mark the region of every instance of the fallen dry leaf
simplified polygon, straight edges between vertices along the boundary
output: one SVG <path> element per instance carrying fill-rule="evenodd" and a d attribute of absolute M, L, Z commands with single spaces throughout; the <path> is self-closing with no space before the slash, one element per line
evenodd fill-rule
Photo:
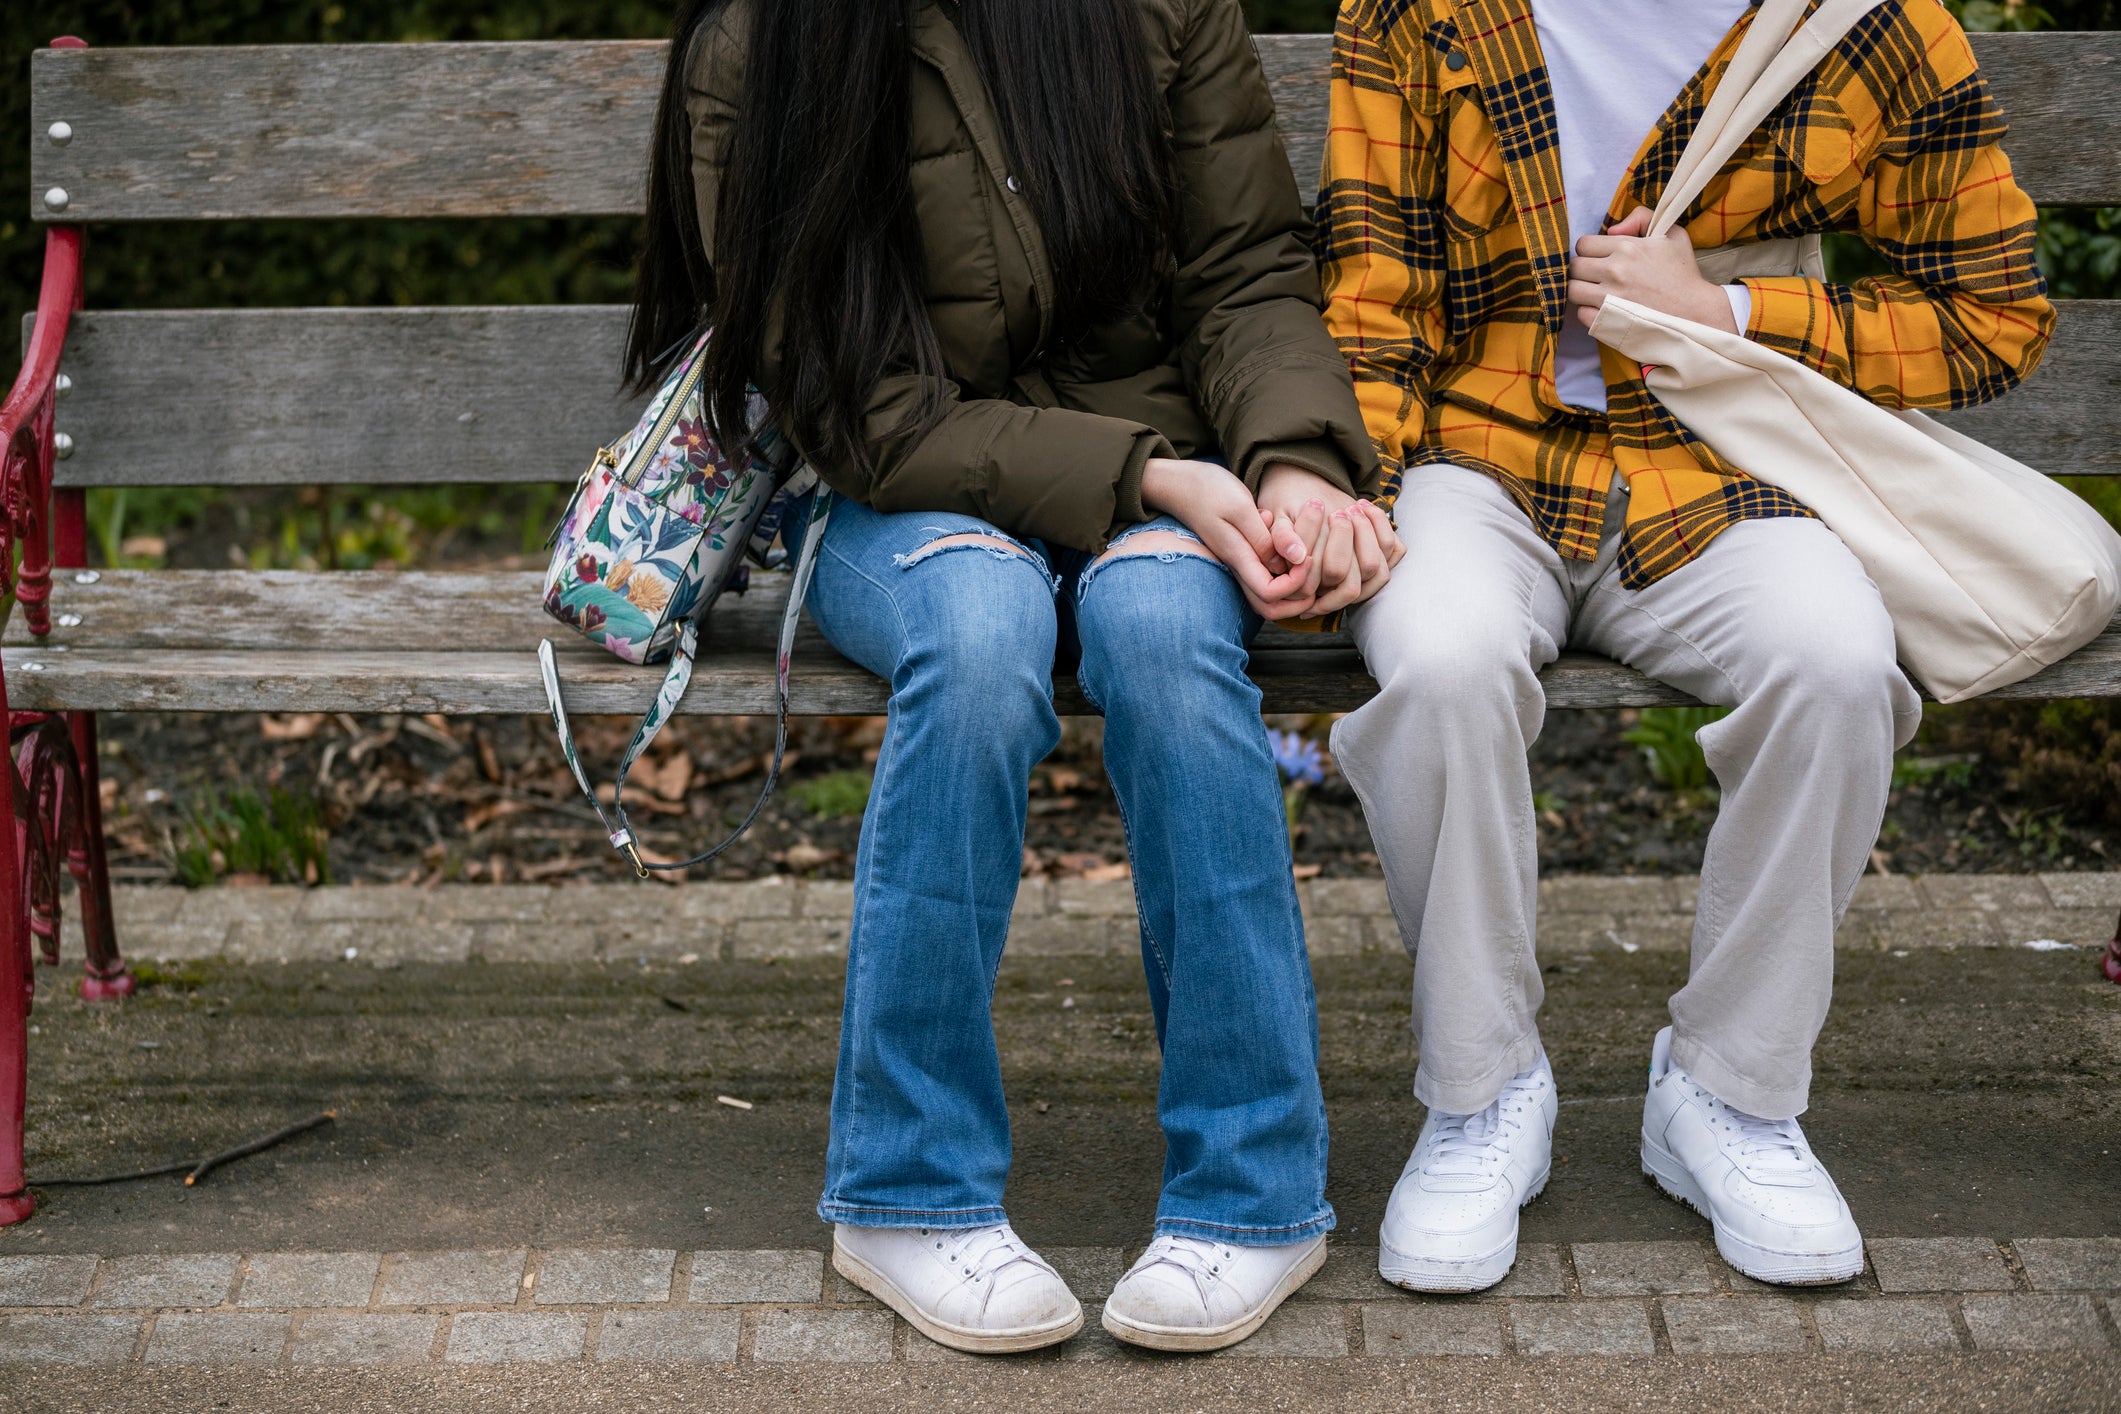
<path fill-rule="evenodd" d="M 1084 870 L 1080 877 L 1087 882 L 1112 882 L 1131 878 L 1131 867 L 1126 861 L 1112 864 Z"/>
<path fill-rule="evenodd" d="M 516 870 L 518 880 L 528 883 L 534 883 L 577 871 L 590 866 L 590 861 L 580 857 L 566 856 L 560 858 L 523 866 Z"/>
<path fill-rule="evenodd" d="M 260 717 L 260 734 L 267 741 L 301 741 L 313 738 L 328 718 L 325 713 L 297 713 L 287 715 L 265 714 Z"/>
<path fill-rule="evenodd" d="M 797 871 L 812 869 L 841 857 L 841 851 L 823 849 L 806 841 L 800 841 L 784 850 L 776 853 L 771 857 L 789 869 Z"/>
<path fill-rule="evenodd" d="M 656 794 L 667 801 L 676 802 L 682 800 L 694 777 L 694 765 L 689 753 L 681 748 L 658 767 L 646 773 L 647 783 Z"/>
<path fill-rule="evenodd" d="M 1295 865 L 1293 869 L 1294 878 L 1298 880 L 1304 880 L 1316 877 L 1322 873 L 1323 865 L 1315 863 Z"/>

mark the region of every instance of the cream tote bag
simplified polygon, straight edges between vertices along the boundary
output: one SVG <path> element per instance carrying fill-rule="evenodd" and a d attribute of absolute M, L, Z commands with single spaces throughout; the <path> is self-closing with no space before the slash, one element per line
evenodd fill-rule
<path fill-rule="evenodd" d="M 2044 475 L 1914 412 L 1886 410 L 1794 360 L 1738 336 L 1614 298 L 1605 301 L 1592 327 L 1593 336 L 1646 368 L 1647 384 L 1673 415 L 1734 466 L 1797 497 L 1851 548 L 1877 586 L 1893 621 L 1900 661 L 1941 703 L 1960 701 L 2028 677 L 2097 637 L 2121 604 L 2121 538 L 2090 505 Z M 1878 0 L 1826 0 L 1800 30 L 1805 0 L 1765 0 L 1655 210 L 1651 236 L 1664 235 L 1740 144 Z M 1824 274 L 1814 237 L 1699 252 L 1705 277 L 1726 284 L 1744 275 Z"/>

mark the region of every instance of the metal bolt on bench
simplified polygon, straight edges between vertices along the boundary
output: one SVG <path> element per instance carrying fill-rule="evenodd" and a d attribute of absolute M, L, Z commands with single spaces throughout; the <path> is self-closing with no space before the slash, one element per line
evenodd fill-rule
<path fill-rule="evenodd" d="M 532 649 L 550 628 L 537 606 L 537 574 L 86 570 L 84 492 L 89 486 L 573 482 L 576 448 L 629 418 L 614 390 L 627 310 L 610 306 L 80 311 L 84 222 L 636 215 L 666 47 L 645 41 L 98 49 L 63 39 L 32 57 L 30 215 L 48 231 L 43 284 L 20 375 L 0 414 L 9 538 L 22 549 L 0 691 L 15 746 L 15 770 L 0 775 L 17 827 L 0 838 L 0 975 L 21 983 L 0 987 L 0 1226 L 31 1214 L 20 1167 L 31 947 L 54 960 L 60 860 L 80 878 L 91 998 L 131 989 L 110 924 L 96 781 L 96 711 L 542 714 L 545 704 Z M 1974 35 L 1976 50 L 2007 111 L 2017 114 L 2008 149 L 2026 189 L 2042 204 L 2121 204 L 2121 159 L 2107 117 L 2121 102 L 2121 33 Z M 1950 418 L 1960 428 L 2054 474 L 2121 474 L 2121 301 L 2067 303 L 2045 367 L 2009 398 Z M 683 712 L 749 714 L 773 710 L 773 640 L 786 581 L 762 574 L 749 593 L 718 608 Z M 1268 712 L 1352 710 L 1375 690 L 1348 638 L 1267 631 L 1250 664 Z M 1277 35 L 1257 39 L 1295 169 L 1309 196 L 1325 138 L 1329 36 Z M 1595 708 L 1686 703 L 1685 695 L 1594 655 L 1566 654 L 1541 677 L 1552 707 Z M 792 709 L 807 714 L 881 713 L 888 689 L 807 631 L 798 642 Z M 570 703 L 583 714 L 639 715 L 660 678 L 569 640 L 559 655 Z M 2121 632 L 2006 692 L 2021 699 L 2121 694 Z M 1060 711 L 1089 711 L 1071 677 L 1054 684 Z M 440 617 L 452 626 L 446 643 L 407 630 Z"/>

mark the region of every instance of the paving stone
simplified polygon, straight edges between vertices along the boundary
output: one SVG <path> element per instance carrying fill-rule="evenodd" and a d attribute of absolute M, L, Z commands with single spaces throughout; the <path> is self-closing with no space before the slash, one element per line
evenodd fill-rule
<path fill-rule="evenodd" d="M 1876 912 L 1849 920 L 1836 942 L 1847 946 L 1853 929 L 1860 926 L 1867 934 L 1872 945 L 1881 948 L 1919 948 L 1969 946 L 1992 946 L 2005 941 L 2005 929 L 2011 921 L 2008 915 L 1971 908 L 1957 909 Z"/>
<path fill-rule="evenodd" d="M 1371 1246 L 1329 1244 L 1324 1265 L 1291 1299 L 1299 1301 L 1350 1300 L 1384 1301 L 1404 1298 L 1412 1295 L 1384 1280 L 1378 1273 L 1378 1248 Z"/>
<path fill-rule="evenodd" d="M 1656 876 L 1562 875 L 1539 880 L 1538 901 L 1540 912 L 1667 913 L 1678 912 L 1678 900 L 1669 878 Z"/>
<path fill-rule="evenodd" d="M 759 1313 L 754 1343 L 754 1360 L 769 1363 L 871 1363 L 891 1360 L 893 1316 L 885 1312 L 845 1310 L 782 1310 Z"/>
<path fill-rule="evenodd" d="M 1363 1305 L 1362 1320 L 1365 1353 L 1371 1356 L 1408 1357 L 1455 1355 L 1501 1355 L 1503 1351 L 1500 1304 L 1430 1304 L 1396 1303 Z"/>
<path fill-rule="evenodd" d="M 1959 1340 L 1943 1301 L 1919 1298 L 1903 1300 L 1832 1300 L 1813 1304 L 1810 1309 L 1827 1351 L 1880 1352 L 1957 1349 Z"/>
<path fill-rule="evenodd" d="M 1392 913 L 1383 880 L 1366 879 L 1319 879 L 1307 881 L 1311 910 L 1320 915 L 1357 915 L 1371 917 L 1389 917 Z"/>
<path fill-rule="evenodd" d="M 2012 1244 L 2036 1291 L 2098 1290 L 2121 1291 L 2121 1237 L 2020 1239 Z"/>
<path fill-rule="evenodd" d="M 166 922 L 176 917 L 189 891 L 161 886 L 119 885 L 113 888 L 113 916 L 121 932 L 129 926 L 150 926 Z M 65 917 L 78 920 L 78 909 L 66 909 Z"/>
<path fill-rule="evenodd" d="M 623 1361 L 664 1363 L 734 1363 L 737 1358 L 741 1315 L 736 1311 L 628 1310 L 607 1312 L 602 1323 L 596 1358 L 600 1361 Z"/>
<path fill-rule="evenodd" d="M 2036 1295 L 1970 1296 L 1963 1300 L 1960 1307 L 1977 1350 L 2047 1350 L 2107 1347 L 2107 1333 L 2089 1296 Z"/>
<path fill-rule="evenodd" d="M 210 1254 L 138 1255 L 104 1259 L 94 1304 L 101 1307 L 156 1308 L 219 1306 L 227 1295 L 240 1259 L 236 1253 Z"/>
<path fill-rule="evenodd" d="M 1565 1302 L 1511 1303 L 1508 1308 L 1519 1355 L 1530 1356 L 1565 1355 L 1649 1355 L 1655 1350 L 1647 1312 L 1636 1302 L 1569 1301 Z"/>
<path fill-rule="evenodd" d="M 1376 949 L 1377 945 L 1371 937 L 1372 920 L 1360 916 L 1334 915 L 1316 917 L 1306 922 L 1305 929 L 1307 951 L 1314 956 L 1356 956 Z M 1391 941 L 1396 945 L 1396 930 Z"/>
<path fill-rule="evenodd" d="M 1907 875 L 1882 875 L 1870 874 L 1860 878 L 1852 895 L 1849 907 L 1851 911 L 1918 910 L 1923 907 L 1923 900 L 1914 880 Z"/>
<path fill-rule="evenodd" d="M 427 921 L 536 923 L 551 920 L 561 890 L 549 884 L 467 884 L 427 890 L 421 917 Z M 564 911 L 571 916 L 600 916 L 594 913 L 583 913 L 579 905 L 588 902 L 569 894 Z"/>
<path fill-rule="evenodd" d="M 2045 873 L 2037 876 L 2055 906 L 2062 908 L 2099 908 L 2111 911 L 2121 907 L 2121 872 L 2071 872 L 2067 873 Z"/>
<path fill-rule="evenodd" d="M 409 923 L 418 917 L 425 891 L 405 886 L 326 886 L 306 890 L 296 916 L 301 921 L 352 921 Z"/>
<path fill-rule="evenodd" d="M 0 1363 L 114 1366 L 129 1362 L 137 1343 L 142 1320 L 134 1316 L 86 1315 L 0 1315 Z"/>
<path fill-rule="evenodd" d="M 854 894 L 852 881 L 812 881 L 803 882 L 796 890 L 798 916 L 805 919 L 847 921 L 852 919 Z"/>
<path fill-rule="evenodd" d="M 1092 882 L 1080 879 L 1060 879 L 1053 882 L 1053 900 L 1056 911 L 1065 915 L 1082 917 L 1135 918 L 1139 915 L 1132 880 Z"/>
<path fill-rule="evenodd" d="M 236 1304 L 243 1307 L 297 1308 L 366 1307 L 369 1303 L 380 1261 L 379 1253 L 337 1253 L 285 1252 L 250 1255 Z"/>
<path fill-rule="evenodd" d="M 603 931 L 585 929 L 579 921 L 541 920 L 526 921 L 481 921 L 472 924 L 471 954 L 488 962 L 566 962 L 589 961 L 597 956 L 599 946 L 612 943 Z M 615 949 L 613 956 L 624 955 Z"/>
<path fill-rule="evenodd" d="M 784 876 L 771 876 L 763 880 L 735 883 L 704 882 L 685 884 L 676 890 L 677 916 L 690 922 L 724 923 L 742 919 L 794 918 L 797 887 Z M 639 898 L 635 885 L 612 885 L 615 889 L 634 891 L 633 897 Z"/>
<path fill-rule="evenodd" d="M 510 1251 L 448 1251 L 394 1254 L 381 1293 L 380 1305 L 512 1305 L 518 1296 L 527 1252 L 518 1249 Z"/>
<path fill-rule="evenodd" d="M 1988 911 L 2045 909 L 2051 906 L 2052 901 L 2037 876 L 2021 875 L 1938 874 L 1919 876 L 1918 887 L 1933 908 L 1974 908 Z"/>
<path fill-rule="evenodd" d="M 469 1312 L 456 1315 L 444 1358 L 453 1363 L 547 1363 L 579 1359 L 585 1351 L 587 1316 L 576 1313 L 546 1312 Z"/>
<path fill-rule="evenodd" d="M 1127 1266 L 1122 1249 L 1111 1247 L 1059 1247 L 1040 1249 L 1040 1255 L 1055 1269 L 1086 1308 L 1108 1296 Z"/>
<path fill-rule="evenodd" d="M 295 924 L 293 938 L 269 939 L 239 926 L 229 944 L 229 955 L 242 960 L 273 960 L 281 957 L 322 960 L 344 960 L 348 948 L 356 950 L 355 963 L 398 962 L 463 963 L 470 958 L 478 924 L 455 922 L 439 922 L 394 924 L 365 921 L 312 921 Z"/>
<path fill-rule="evenodd" d="M 1516 1262 L 1508 1276 L 1487 1294 L 1498 1297 L 1557 1297 L 1563 1295 L 1563 1279 L 1560 1246 L 1551 1244 L 1520 1244 Z"/>
<path fill-rule="evenodd" d="M 1870 1261 L 1882 1292 L 1986 1291 L 2014 1289 L 2016 1284 L 1995 1243 L 1985 1238 L 1934 1237 L 1930 1238 L 1871 1238 L 1867 1243 Z"/>
<path fill-rule="evenodd" d="M 159 1315 L 143 1358 L 149 1364 L 277 1365 L 287 1345 L 291 1317 L 283 1315 L 202 1312 Z"/>
<path fill-rule="evenodd" d="M 692 1257 L 688 1299 L 693 1304 L 723 1304 L 820 1301 L 822 1294 L 823 1254 L 813 1250 L 758 1250 L 750 1251 L 696 1251 Z"/>
<path fill-rule="evenodd" d="M 555 1250 L 547 1253 L 542 1262 L 534 1300 L 539 1304 L 572 1304 L 668 1302 L 676 1253 L 667 1249 L 631 1249 L 627 1250 Z"/>
<path fill-rule="evenodd" d="M 1060 957 L 1120 955 L 1138 949 L 1138 935 L 1130 920 L 1125 934 L 1116 931 L 1113 920 L 1083 916 L 1048 916 L 1012 923 L 1007 941 L 1007 949 L 1011 954 L 1022 957 Z"/>
<path fill-rule="evenodd" d="M 1570 913 L 1542 912 L 1537 921 L 1537 947 L 1542 960 L 1565 954 L 1589 953 L 1595 949 L 1610 949 L 1619 924 L 1617 916 L 1607 913 Z"/>
<path fill-rule="evenodd" d="M 1707 1250 L 1695 1243 L 1676 1241 L 1575 1243 L 1571 1249 L 1584 1296 L 1594 1297 L 1704 1293 L 1713 1290 Z"/>
<path fill-rule="evenodd" d="M 99 1259 L 92 1255 L 72 1255 L 58 1256 L 26 1255 L 22 1256 L 0 1256 L 0 1307 L 79 1306 L 85 1299 Z"/>
<path fill-rule="evenodd" d="M 1283 1304 L 1252 1337 L 1217 1354 L 1225 1356 L 1256 1358 L 1322 1358 L 1344 1356 L 1349 1353 L 1345 1313 L 1339 1304 Z"/>
<path fill-rule="evenodd" d="M 179 961 L 229 956 L 231 927 L 224 923 L 192 923 L 173 919 L 140 930 L 126 933 L 125 955 L 130 959 L 149 958 L 158 961 Z"/>
<path fill-rule="evenodd" d="M 1670 880 L 1672 897 L 1677 910 L 1690 915 L 1697 911 L 1699 900 L 1699 875 L 1683 875 L 1674 877 Z"/>
<path fill-rule="evenodd" d="M 740 959 L 815 957 L 836 956 L 845 952 L 849 924 L 843 920 L 741 920 L 733 928 L 733 955 Z"/>
<path fill-rule="evenodd" d="M 353 1365 L 423 1363 L 430 1360 L 440 1318 L 433 1315 L 405 1313 L 400 1314 L 327 1312 L 308 1316 L 295 1336 L 292 1358 L 295 1364 Z"/>
<path fill-rule="evenodd" d="M 883 1304 L 843 1275 L 829 1268 L 825 1271 L 826 1299 L 831 1304 L 882 1309 Z"/>
<path fill-rule="evenodd" d="M 228 926 L 242 923 L 271 923 L 286 926 L 295 922 L 307 890 L 298 886 L 275 885 L 256 887 L 218 887 L 183 891 L 175 921 L 186 924 Z"/>
<path fill-rule="evenodd" d="M 1785 1298 L 1727 1297 L 1667 1298 L 1660 1303 L 1674 1352 L 1681 1354 L 1800 1353 L 1809 1345 L 1796 1304 Z"/>

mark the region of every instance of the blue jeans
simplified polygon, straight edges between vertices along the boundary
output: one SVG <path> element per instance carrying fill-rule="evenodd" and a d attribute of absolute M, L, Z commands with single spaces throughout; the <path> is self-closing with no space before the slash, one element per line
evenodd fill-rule
<path fill-rule="evenodd" d="M 1326 1119 L 1318 1076 L 1316 1013 L 1279 787 L 1247 662 L 1247 640 L 1258 627 L 1228 570 L 1204 555 L 1126 545 L 1145 530 L 1191 535 L 1168 518 L 1123 535 L 1104 559 L 1013 541 L 982 520 L 955 513 L 884 514 L 841 499 L 829 518 L 807 609 L 832 645 L 892 684 L 888 723 L 858 849 L 844 1011 L 821 1218 L 857 1226 L 960 1227 L 1000 1223 L 1012 1144 L 990 1008 L 1021 869 L 1030 771 L 1060 740 L 1051 687 L 1057 652 L 1080 645 L 1079 684 L 1106 719 L 1105 758 L 1127 833 L 1152 1010 L 1164 1056 L 1157 1108 L 1168 1147 L 1155 1229 L 1259 1246 L 1295 1242 L 1328 1230 Z M 1007 543 L 934 545 L 966 533 Z"/>

